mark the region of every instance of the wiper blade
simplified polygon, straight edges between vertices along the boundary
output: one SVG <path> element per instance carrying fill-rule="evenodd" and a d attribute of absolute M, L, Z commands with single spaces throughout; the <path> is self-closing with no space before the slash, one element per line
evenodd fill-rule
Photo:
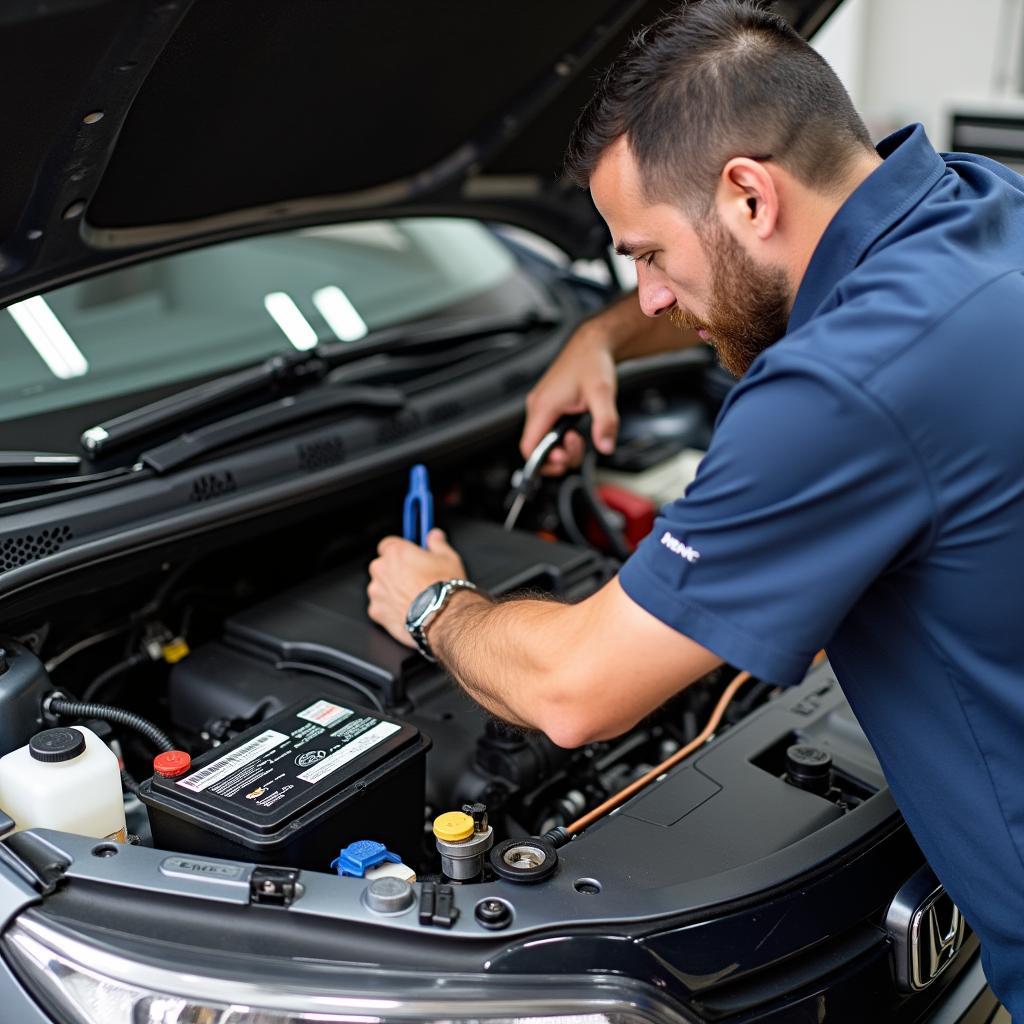
<path fill-rule="evenodd" d="M 342 410 L 347 412 L 359 408 L 388 412 L 398 411 L 406 404 L 406 395 L 396 388 L 364 386 L 330 388 L 325 386 L 318 391 L 280 399 L 184 434 L 177 438 L 143 453 L 139 462 L 158 473 L 166 473 L 216 450 L 301 421 Z"/>
<path fill-rule="evenodd" d="M 322 344 L 315 350 L 331 369 L 386 352 L 415 350 L 444 343 L 463 342 L 505 333 L 520 333 L 537 328 L 557 326 L 562 319 L 554 313 L 532 309 L 527 312 L 479 315 L 457 319 L 423 321 L 416 325 L 401 325 L 373 332 L 357 342 L 333 342 Z"/>
<path fill-rule="evenodd" d="M 41 474 L 60 474 L 79 468 L 82 460 L 80 456 L 72 454 L 23 451 L 0 451 L 0 475 L 25 475 L 33 478 Z"/>
<path fill-rule="evenodd" d="M 83 473 L 73 476 L 52 476 L 41 474 L 34 478 L 19 474 L 12 480 L 8 474 L 0 473 L 0 502 L 4 503 L 26 497 L 36 497 L 46 495 L 56 495 L 74 490 L 84 490 L 90 486 L 101 485 L 105 486 L 111 483 L 137 474 L 145 468 L 136 465 L 119 467 L 101 472 Z"/>

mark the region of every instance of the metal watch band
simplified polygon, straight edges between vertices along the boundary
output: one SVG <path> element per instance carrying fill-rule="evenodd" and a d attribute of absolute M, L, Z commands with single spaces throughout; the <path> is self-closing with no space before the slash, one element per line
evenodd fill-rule
<path fill-rule="evenodd" d="M 432 662 L 438 661 L 426 637 L 426 628 L 447 603 L 453 594 L 460 590 L 480 591 L 478 587 L 470 581 L 461 579 L 434 582 L 414 599 L 413 604 L 427 591 L 436 589 L 436 593 L 430 603 L 414 621 L 407 619 L 406 627 L 416 643 L 422 655 Z"/>

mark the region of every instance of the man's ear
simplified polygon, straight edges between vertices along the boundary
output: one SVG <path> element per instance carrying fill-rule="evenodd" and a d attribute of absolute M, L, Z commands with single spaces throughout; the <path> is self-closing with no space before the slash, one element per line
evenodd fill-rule
<path fill-rule="evenodd" d="M 716 197 L 719 216 L 739 238 L 752 234 L 760 241 L 767 241 L 776 231 L 779 214 L 779 198 L 774 179 L 763 162 L 744 157 L 737 157 L 727 163 L 720 177 Z"/>

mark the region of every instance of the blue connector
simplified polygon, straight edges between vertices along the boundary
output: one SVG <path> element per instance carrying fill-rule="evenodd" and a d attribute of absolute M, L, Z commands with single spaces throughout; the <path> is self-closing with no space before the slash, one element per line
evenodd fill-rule
<path fill-rule="evenodd" d="M 401 863 L 401 857 L 387 850 L 383 844 L 369 840 L 362 840 L 350 844 L 339 852 L 339 856 L 332 861 L 330 866 L 337 871 L 338 876 L 363 878 L 365 871 L 382 863 Z"/>
<path fill-rule="evenodd" d="M 410 486 L 403 505 L 403 534 L 405 539 L 418 544 L 422 547 L 427 548 L 427 535 L 433 526 L 433 498 L 430 490 L 427 470 L 424 465 L 418 464 L 412 467 L 410 474 Z"/>

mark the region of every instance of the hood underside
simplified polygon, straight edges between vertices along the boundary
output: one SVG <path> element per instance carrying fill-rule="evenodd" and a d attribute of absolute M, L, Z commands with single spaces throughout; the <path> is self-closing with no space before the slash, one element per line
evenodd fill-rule
<path fill-rule="evenodd" d="M 663 0 L 591 0 L 587 4 L 524 0 L 504 6 L 461 0 L 425 4 L 377 0 L 8 0 L 0 11 L 0 123 L 5 155 L 0 191 L 0 304 L 127 260 L 207 241 L 318 221 L 428 212 L 459 213 L 506 220 L 541 231 L 575 255 L 594 254 L 605 236 L 587 196 L 558 179 L 568 132 L 602 70 L 634 30 L 666 9 Z M 841 0 L 791 0 L 775 5 L 805 36 L 815 32 Z"/>

